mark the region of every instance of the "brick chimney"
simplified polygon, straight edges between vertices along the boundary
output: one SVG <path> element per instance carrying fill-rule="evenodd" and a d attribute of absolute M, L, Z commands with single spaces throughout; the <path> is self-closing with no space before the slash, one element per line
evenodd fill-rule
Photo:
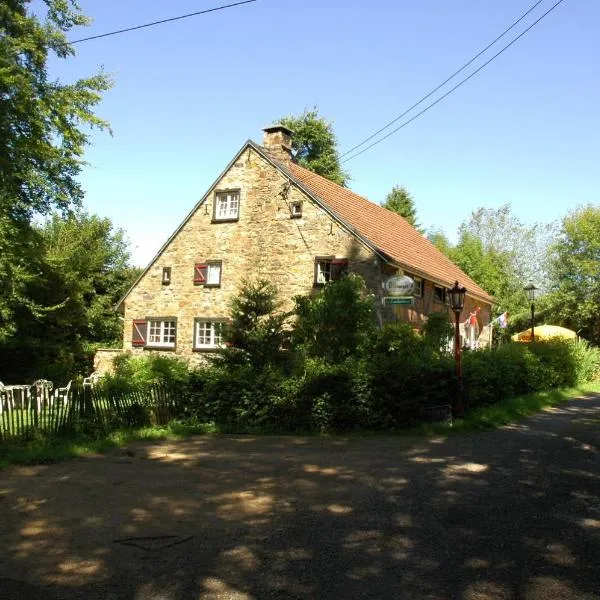
<path fill-rule="evenodd" d="M 263 129 L 263 146 L 275 159 L 285 163 L 291 161 L 292 155 L 291 155 L 293 131 L 280 124 L 277 124 Z"/>

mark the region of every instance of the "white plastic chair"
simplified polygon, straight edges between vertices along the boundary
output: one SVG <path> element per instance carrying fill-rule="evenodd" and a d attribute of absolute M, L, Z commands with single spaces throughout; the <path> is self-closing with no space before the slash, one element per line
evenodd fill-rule
<path fill-rule="evenodd" d="M 55 388 L 54 395 L 54 400 L 58 402 L 62 399 L 65 406 L 68 401 L 68 395 L 72 385 L 73 381 L 74 380 L 70 380 L 65 387 Z"/>

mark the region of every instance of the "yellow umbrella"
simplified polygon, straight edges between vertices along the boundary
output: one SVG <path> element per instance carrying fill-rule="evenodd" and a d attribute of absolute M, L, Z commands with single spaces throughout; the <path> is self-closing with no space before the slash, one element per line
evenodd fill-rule
<path fill-rule="evenodd" d="M 576 339 L 577 335 L 576 332 L 560 326 L 550 325 L 535 325 L 535 340 L 537 341 L 551 339 L 549 338 L 561 337 L 567 339 Z M 513 335 L 512 338 L 514 341 L 525 342 L 531 342 L 531 328 L 524 331 Z"/>

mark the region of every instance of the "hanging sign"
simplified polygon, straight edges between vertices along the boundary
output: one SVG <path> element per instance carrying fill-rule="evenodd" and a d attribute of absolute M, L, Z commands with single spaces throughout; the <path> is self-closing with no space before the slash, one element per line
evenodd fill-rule
<path fill-rule="evenodd" d="M 382 299 L 382 303 L 384 306 L 391 305 L 414 305 L 414 298 L 411 296 L 392 296 L 390 297 L 385 297 Z"/>
<path fill-rule="evenodd" d="M 408 296 L 412 294 L 414 287 L 414 280 L 406 275 L 395 275 L 390 277 L 383 283 L 383 287 L 386 293 L 390 296 Z"/>

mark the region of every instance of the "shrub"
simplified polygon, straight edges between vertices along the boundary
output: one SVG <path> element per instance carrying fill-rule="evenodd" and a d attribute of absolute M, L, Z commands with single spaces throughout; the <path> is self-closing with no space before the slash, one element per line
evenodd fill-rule
<path fill-rule="evenodd" d="M 131 354 L 123 353 L 114 358 L 114 378 L 123 380 L 135 387 L 143 387 L 154 383 L 171 384 L 186 384 L 189 378 L 190 372 L 187 362 L 177 357 L 152 354 L 136 357 Z"/>
<path fill-rule="evenodd" d="M 364 282 L 359 275 L 351 275 L 338 281 L 331 281 L 324 285 L 322 289 L 312 297 L 300 296 L 295 297 L 297 318 L 293 333 L 293 343 L 303 351 L 308 357 L 319 358 L 331 363 L 337 363 L 351 356 L 357 358 L 375 330 L 376 323 L 372 296 L 367 294 Z"/>
<path fill-rule="evenodd" d="M 406 426 L 418 418 L 420 407 L 441 404 L 449 404 L 456 388 L 455 382 L 454 361 L 448 356 L 439 354 L 438 350 L 406 324 L 397 323 L 383 326 L 375 335 L 370 346 L 368 367 L 373 383 L 373 407 L 371 412 L 374 419 L 373 426 L 377 428 Z"/>
<path fill-rule="evenodd" d="M 577 383 L 596 382 L 600 381 L 600 349 L 591 345 L 588 341 L 581 339 L 572 343 L 572 349 L 577 369 Z"/>
<path fill-rule="evenodd" d="M 450 320 L 449 315 L 445 312 L 434 312 L 429 315 L 427 321 L 423 326 L 423 336 L 425 343 L 431 347 L 436 352 L 441 353 L 445 351 L 454 332 L 454 328 Z"/>
<path fill-rule="evenodd" d="M 280 311 L 281 303 L 277 298 L 278 293 L 277 288 L 266 280 L 261 280 L 254 282 L 244 281 L 237 297 L 231 301 L 231 322 L 226 329 L 224 337 L 228 346 L 221 351 L 217 361 L 233 367 L 245 364 L 260 369 L 267 365 L 282 365 L 287 361 L 289 353 L 285 351 L 289 344 L 289 330 L 285 327 L 289 315 Z"/>

